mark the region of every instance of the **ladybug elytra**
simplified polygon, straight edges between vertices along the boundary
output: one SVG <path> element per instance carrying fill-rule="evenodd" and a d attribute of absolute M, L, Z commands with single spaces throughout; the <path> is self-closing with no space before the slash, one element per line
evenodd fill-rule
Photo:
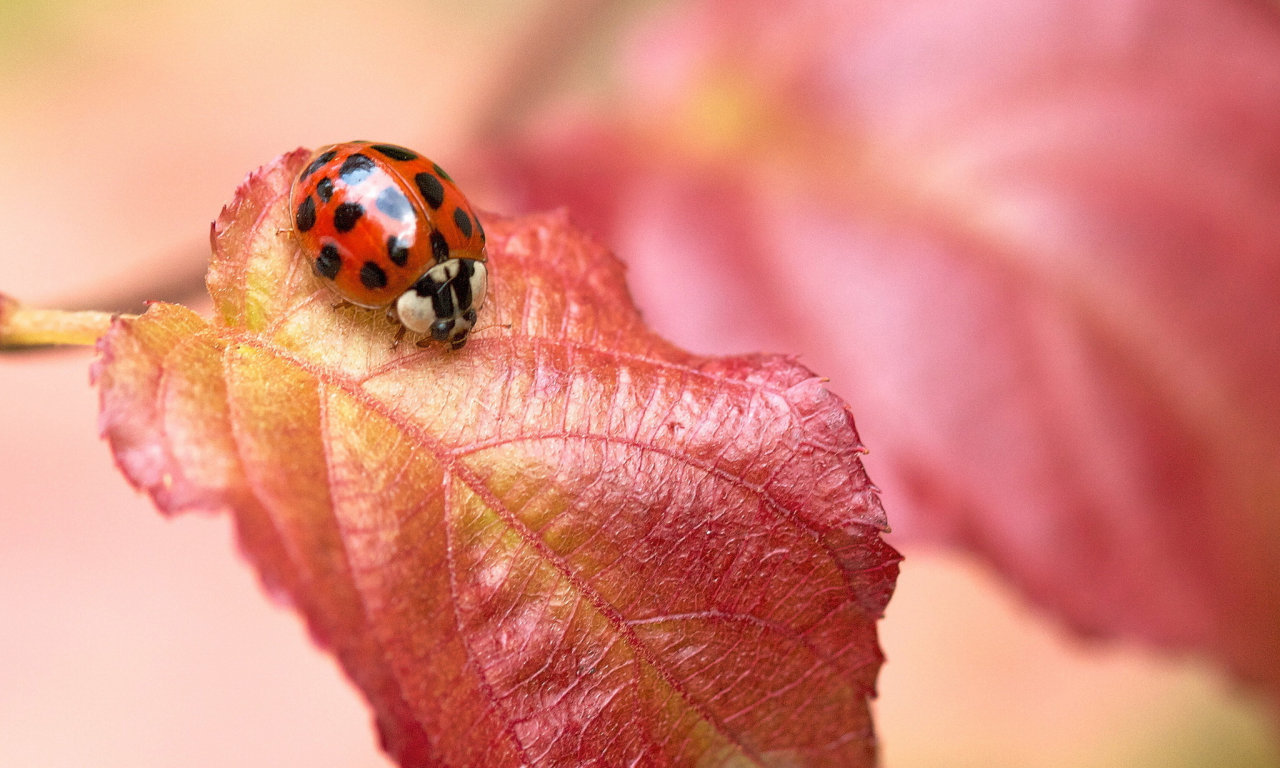
<path fill-rule="evenodd" d="M 317 150 L 294 183 L 290 198 L 295 236 L 313 271 L 347 302 L 366 308 L 385 308 L 389 317 L 405 329 L 460 348 L 465 344 L 487 293 L 485 233 L 471 206 L 448 175 L 439 166 L 415 152 L 396 145 L 359 141 L 331 145 Z"/>

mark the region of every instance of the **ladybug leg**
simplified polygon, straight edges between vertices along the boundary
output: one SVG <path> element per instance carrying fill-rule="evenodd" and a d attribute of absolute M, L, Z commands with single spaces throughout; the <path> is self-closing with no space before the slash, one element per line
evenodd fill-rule
<path fill-rule="evenodd" d="M 393 340 L 393 349 L 400 344 L 407 332 L 407 328 L 402 325 L 398 330 Z"/>
<path fill-rule="evenodd" d="M 338 311 L 354 308 L 357 306 L 344 299 L 333 305 L 333 310 Z"/>

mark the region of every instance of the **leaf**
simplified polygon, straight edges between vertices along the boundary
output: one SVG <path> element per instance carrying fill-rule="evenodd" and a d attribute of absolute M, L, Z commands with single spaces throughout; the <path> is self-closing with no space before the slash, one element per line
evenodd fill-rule
<path fill-rule="evenodd" d="M 979 552 L 1030 597 L 1087 633 L 1207 651 L 1280 695 L 1280 99 L 1280 30 L 1274 4 L 1188 0 L 1159 4 L 1007 0 L 788 4 L 761 1 L 679 3 L 640 31 L 617 67 L 625 76 L 593 119 L 576 103 L 546 112 L 495 151 L 508 182 L 526 206 L 562 205 L 629 260 L 633 289 L 657 329 L 695 350 L 720 352 L 763 347 L 800 352 L 854 405 L 874 454 L 871 468 L 896 508 L 895 542 L 941 542 Z"/>
<path fill-rule="evenodd" d="M 224 509 L 235 516 L 241 545 L 270 590 L 298 607 L 319 644 L 331 648 L 373 705 L 385 748 L 402 765 L 871 765 L 875 746 L 867 704 L 881 660 L 874 627 L 894 586 L 898 555 L 880 540 L 885 515 L 858 458 L 862 451 L 848 410 L 807 369 L 778 356 L 707 358 L 684 353 L 647 330 L 629 299 L 620 263 L 553 213 L 511 220 L 485 215 L 493 278 L 480 329 L 460 353 L 392 344 L 393 330 L 377 313 L 340 310 L 293 249 L 284 195 L 307 155 L 299 150 L 251 175 L 214 225 L 209 285 L 217 314 L 212 324 L 181 307 L 156 303 L 137 321 L 118 321 L 100 344 L 101 427 L 124 474 L 166 513 Z"/>

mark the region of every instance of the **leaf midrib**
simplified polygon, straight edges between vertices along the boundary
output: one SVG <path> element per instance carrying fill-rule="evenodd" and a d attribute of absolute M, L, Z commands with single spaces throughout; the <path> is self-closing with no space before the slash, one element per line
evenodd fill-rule
<path fill-rule="evenodd" d="M 504 524 L 537 552 L 571 587 L 609 622 L 618 636 L 625 640 L 639 659 L 653 668 L 667 686 L 684 700 L 687 706 L 761 768 L 768 764 L 760 754 L 683 686 L 633 631 L 625 617 L 572 569 L 565 560 L 513 513 L 461 459 L 464 454 L 441 443 L 436 437 L 412 422 L 352 380 L 302 359 L 250 332 L 220 327 L 213 330 L 233 342 L 253 347 L 311 375 L 321 387 L 333 387 L 386 420 L 412 444 L 430 452 L 448 474 L 452 474 L 503 520 Z M 770 507 L 803 529 L 812 530 L 798 521 L 798 516 L 761 489 L 716 467 L 705 467 L 685 456 L 631 440 L 633 447 L 656 452 L 725 481 L 757 496 Z M 757 383 L 716 377 L 695 369 L 664 364 L 723 383 L 733 382 L 755 391 L 766 391 L 786 400 L 784 393 L 766 388 Z M 476 672 L 493 704 L 501 709 L 478 667 Z M 609 436 L 579 434 L 572 437 L 619 442 Z M 634 356 L 628 361 L 664 365 L 662 361 Z M 469 640 L 459 625 L 459 636 L 467 647 L 468 660 L 472 658 Z M 523 752 L 525 746 L 512 734 L 516 746 Z M 451 585 L 457 577 L 450 563 Z M 610 351 L 587 347 L 602 354 L 611 355 Z M 815 655 L 824 664 L 832 664 L 822 655 Z M 508 714 L 504 719 L 509 733 L 511 719 Z"/>

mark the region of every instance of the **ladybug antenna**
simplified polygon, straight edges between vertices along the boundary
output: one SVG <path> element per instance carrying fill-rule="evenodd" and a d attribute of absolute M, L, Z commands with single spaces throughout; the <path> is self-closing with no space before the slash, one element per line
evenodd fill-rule
<path fill-rule="evenodd" d="M 508 322 L 506 323 L 493 323 L 481 326 L 477 326 L 470 331 L 470 335 L 474 335 L 480 332 L 496 328 L 512 329 L 512 323 Z"/>

